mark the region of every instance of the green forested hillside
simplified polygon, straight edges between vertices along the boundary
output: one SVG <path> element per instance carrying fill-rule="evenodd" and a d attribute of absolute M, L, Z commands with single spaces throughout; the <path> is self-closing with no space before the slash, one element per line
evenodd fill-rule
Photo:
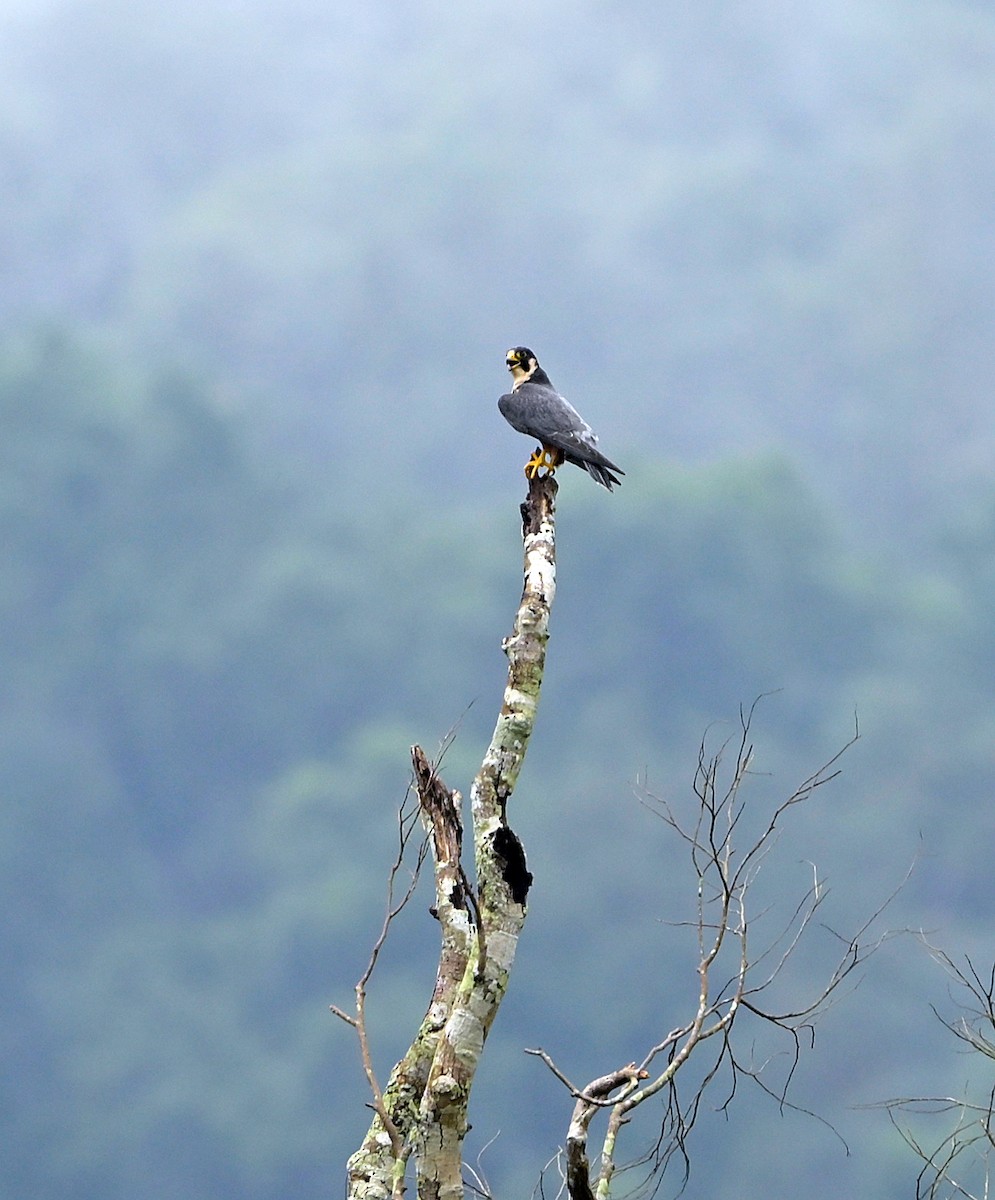
<path fill-rule="evenodd" d="M 141 353 L 196 362 L 261 431 L 331 460 L 355 484 L 363 458 L 341 448 L 376 443 L 378 460 L 413 483 L 437 477 L 440 453 L 459 492 L 471 481 L 496 489 L 501 460 L 477 439 L 482 397 L 493 395 L 503 346 L 533 343 L 566 394 L 606 397 L 592 418 L 609 418 L 618 450 L 644 444 L 694 459 L 775 445 L 800 459 L 854 519 L 894 532 L 909 510 L 926 515 L 966 477 L 983 479 L 992 456 L 989 392 L 993 322 L 991 195 L 995 186 L 995 19 L 963 0 L 804 2 L 789 14 L 771 0 L 735 0 L 718 10 L 649 4 L 477 4 L 458 15 L 433 0 L 366 8 L 257 0 L 239 6 L 36 0 L 34 20 L 8 16 L 0 25 L 6 62 L 0 130 L 9 241 L 0 262 L 0 311 L 8 323 L 34 312 L 98 325 Z"/>
<path fill-rule="evenodd" d="M 347 999 L 375 931 L 411 741 L 432 748 L 454 730 L 445 775 L 464 790 L 489 733 L 505 672 L 500 646 L 519 594 L 523 442 L 496 414 L 506 346 L 529 343 L 628 474 L 611 497 L 568 468 L 559 497 L 559 586 L 539 728 L 514 804 L 537 884 L 514 981 L 480 1076 L 473 1137 L 496 1195 L 527 1194 L 565 1131 L 566 1096 L 520 1051 L 542 1043 L 579 1078 L 628 1060 L 683 1012 L 687 879 L 640 789 L 687 799 L 701 736 L 719 741 L 758 694 L 756 803 L 779 799 L 860 729 L 840 779 L 797 819 L 768 878 L 790 890 L 817 862 L 829 885 L 829 927 L 848 932 L 919 862 L 885 919 L 991 962 L 995 496 L 992 421 L 995 14 L 966 0 L 698 4 L 380 4 L 13 0 L 0 8 L 0 823 L 3 1196 L 257 1198 L 328 1195 L 369 1114 L 353 1043 L 326 1009 Z M 704 1113 L 688 1196 L 909 1196 L 916 1167 L 885 1119 L 849 1107 L 916 1091 L 961 1093 L 964 1068 L 928 1012 L 944 986 L 912 939 L 892 941 L 826 1023 L 796 1078 L 797 1099 L 838 1126 L 851 1154 L 822 1126 L 746 1096 L 725 1117 Z M 420 895 L 392 946 L 372 1007 L 379 1065 L 400 1052 L 430 988 L 435 933 Z M 801 989 L 819 974 L 815 952 L 799 962 Z"/>
<path fill-rule="evenodd" d="M 4 1118 L 12 1160 L 11 1195 L 234 1195 L 323 1194 L 333 1184 L 365 1117 L 352 1043 L 326 1012 L 348 994 L 376 925 L 410 741 L 432 744 L 460 722 L 446 770 L 463 787 L 492 721 L 504 671 L 499 645 L 518 597 L 518 464 L 502 503 L 484 506 L 370 486 L 332 504 L 327 479 L 272 454 L 263 463 L 240 425 L 189 377 L 127 373 L 99 349 L 51 331 L 0 348 L 2 452 L 3 866 L 5 1051 Z M 896 924 L 927 924 L 967 939 L 984 926 L 991 894 L 986 874 L 993 635 L 986 613 L 995 496 L 976 497 L 960 525 L 936 533 L 928 562 L 883 562 L 858 541 L 781 460 L 754 457 L 696 469 L 636 459 L 622 491 L 611 498 L 571 471 L 560 497 L 560 585 L 538 741 L 515 800 L 537 887 L 513 996 L 496 1032 L 477 1119 L 483 1140 L 502 1129 L 493 1178 L 524 1187 L 562 1137 L 565 1101 L 520 1055 L 523 1044 L 549 1043 L 581 1074 L 636 1051 L 689 984 L 665 964 L 683 957 L 661 925 L 690 901 L 673 851 L 632 793 L 638 776 L 677 801 L 687 794 L 699 739 L 711 722 L 735 724 L 737 703 L 780 687 L 760 708 L 761 792 L 779 797 L 849 738 L 856 709 L 863 733 L 841 779 L 803 818 L 783 852 L 786 879 L 805 856 L 829 873 L 840 928 L 858 922 L 898 881 L 922 836 L 929 853 L 894 912 Z M 799 1083 L 844 1127 L 845 1107 L 957 1073 L 927 1022 L 932 983 L 912 947 L 890 953 L 838 1015 Z M 375 1028 L 384 1065 L 399 1051 L 431 983 L 433 932 L 424 900 L 409 915 L 375 999 Z M 884 1134 L 867 1124 L 852 1147 L 853 1186 L 904 1195 Z M 702 1135 L 712 1146 L 695 1186 L 720 1186 L 744 1154 L 737 1122 Z M 501 1089 L 525 1087 L 549 1098 L 509 1119 Z M 791 1131 L 806 1155 L 830 1154 L 816 1124 Z M 606 916 L 576 925 L 596 878 Z M 916 1064 L 901 1050 L 910 1028 L 924 1031 Z M 786 1149 L 783 1171 L 820 1185 Z M 777 1114 L 760 1111 L 749 1137 Z M 605 999 L 622 1006 L 606 1024 Z"/>

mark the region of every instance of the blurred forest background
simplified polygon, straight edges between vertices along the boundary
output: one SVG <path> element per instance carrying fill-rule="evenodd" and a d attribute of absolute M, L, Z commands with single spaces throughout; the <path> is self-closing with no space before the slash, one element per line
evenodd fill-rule
<path fill-rule="evenodd" d="M 700 738 L 736 733 L 738 708 L 763 692 L 751 803 L 775 803 L 861 728 L 841 778 L 798 813 L 771 869 L 789 905 L 817 862 L 831 889 L 825 920 L 850 933 L 920 860 L 885 921 L 990 962 L 995 824 L 995 429 L 991 397 L 995 324 L 995 11 L 971 0 L 474 3 L 282 0 L 8 0 L 0 12 L 0 421 L 0 721 L 4 1197 L 268 1199 L 334 1195 L 369 1116 L 354 1041 L 327 1006 L 348 1001 L 378 924 L 411 741 L 433 748 L 457 724 L 444 775 L 465 790 L 491 730 L 505 673 L 500 647 L 519 597 L 521 468 L 530 447 L 498 417 L 507 345 L 529 344 L 628 473 L 612 497 L 566 469 L 559 499 L 560 584 L 538 731 L 513 807 L 537 882 L 514 980 L 478 1077 L 470 1144 L 499 1196 L 527 1195 L 567 1128 L 568 1096 L 522 1047 L 541 1044 L 582 1081 L 629 1060 L 686 1017 L 696 992 L 693 947 L 675 922 L 693 915 L 694 890 L 678 846 L 637 800 L 640 784 L 686 807 Z M 854 1107 L 899 1094 L 961 1092 L 969 1067 L 928 1009 L 947 1002 L 944 980 L 912 937 L 889 943 L 822 1027 L 793 1092 L 842 1133 L 744 1092 L 726 1115 L 703 1113 L 687 1197 L 907 1197 L 918 1167 L 884 1116 Z M 433 977 L 436 932 L 422 891 L 390 949 L 372 1011 L 379 1067 L 386 1072 L 422 1015 Z M 798 961 L 797 995 L 819 983 L 817 949 Z"/>

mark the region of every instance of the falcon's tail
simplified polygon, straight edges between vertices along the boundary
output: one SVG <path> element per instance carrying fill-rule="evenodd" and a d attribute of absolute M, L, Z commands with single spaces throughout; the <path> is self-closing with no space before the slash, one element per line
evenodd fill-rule
<path fill-rule="evenodd" d="M 593 479 L 611 492 L 614 485 L 621 486 L 621 481 L 613 472 L 624 475 L 622 470 L 607 460 L 603 463 L 594 462 L 588 459 L 580 463 Z"/>

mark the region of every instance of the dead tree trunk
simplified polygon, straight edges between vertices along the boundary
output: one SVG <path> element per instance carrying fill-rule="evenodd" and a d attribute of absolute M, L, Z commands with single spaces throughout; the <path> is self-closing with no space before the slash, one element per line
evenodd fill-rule
<path fill-rule="evenodd" d="M 508 679 L 493 736 L 470 791 L 476 882 L 470 882 L 462 863 L 461 795 L 445 786 L 419 747 L 412 747 L 412 761 L 422 820 L 430 835 L 441 943 L 438 971 L 431 1003 L 405 1057 L 396 1065 L 386 1087 L 380 1090 L 373 1072 L 365 1028 L 365 988 L 374 963 L 357 986 L 356 1016 L 338 1013 L 357 1029 L 376 1114 L 362 1145 L 348 1161 L 349 1200 L 381 1200 L 404 1193 L 406 1164 L 413 1157 L 421 1200 L 458 1200 L 462 1195 L 462 1144 L 467 1128 L 467 1106 L 480 1053 L 508 985 L 532 879 L 521 843 L 508 822 L 507 809 L 531 736 L 543 674 L 550 611 L 555 591 L 555 482 L 551 477 L 531 480 L 528 498 L 523 504 L 524 587 L 512 634 L 502 643 L 509 662 Z"/>

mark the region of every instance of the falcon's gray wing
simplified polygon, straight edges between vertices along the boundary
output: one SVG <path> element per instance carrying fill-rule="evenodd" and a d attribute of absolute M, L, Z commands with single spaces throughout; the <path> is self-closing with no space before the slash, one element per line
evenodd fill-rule
<path fill-rule="evenodd" d="M 502 415 L 518 431 L 533 437 L 543 445 L 561 451 L 566 460 L 587 470 L 595 480 L 610 489 L 612 483 L 620 483 L 610 472 L 625 473 L 598 450 L 596 436 L 590 426 L 564 397 L 547 385 L 525 382 L 512 392 L 501 396 L 498 403 Z"/>

